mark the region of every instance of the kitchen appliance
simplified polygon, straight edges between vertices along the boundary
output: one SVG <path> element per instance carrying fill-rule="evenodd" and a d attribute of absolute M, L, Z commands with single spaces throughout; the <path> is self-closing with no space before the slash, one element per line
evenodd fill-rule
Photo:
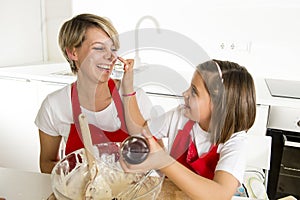
<path fill-rule="evenodd" d="M 300 192 L 299 188 L 300 184 L 300 164 L 299 160 L 300 152 L 300 108 L 296 108 L 277 106 L 271 106 L 270 109 L 268 125 L 267 130 L 267 135 L 272 136 L 271 159 L 271 165 L 269 173 L 269 178 L 267 190 L 268 195 L 271 200 L 290 195 L 292 195 L 298 199 L 300 198 Z"/>
<path fill-rule="evenodd" d="M 271 95 L 274 97 L 280 97 L 291 98 L 300 99 L 300 81 L 286 80 L 270 79 L 266 79 L 266 82 Z"/>
<path fill-rule="evenodd" d="M 298 199 L 300 199 L 300 192 L 299 188 L 300 184 L 300 164 L 299 160 L 300 150 L 300 91 L 300 81 L 285 80 L 269 79 L 265 80 L 271 95 L 277 99 L 282 98 L 286 100 L 287 104 L 279 106 L 270 105 L 270 109 L 267 130 L 267 135 L 272 136 L 271 159 L 271 165 L 269 173 L 269 178 L 267 190 L 268 195 L 271 200 L 290 195 L 294 196 Z M 293 104 L 289 104 L 287 103 L 293 100 Z"/>

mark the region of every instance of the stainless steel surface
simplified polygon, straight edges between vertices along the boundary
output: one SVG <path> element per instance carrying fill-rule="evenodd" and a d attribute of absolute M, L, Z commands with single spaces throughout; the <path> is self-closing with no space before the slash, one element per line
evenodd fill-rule
<path fill-rule="evenodd" d="M 268 124 L 267 123 L 267 128 L 277 129 L 281 130 L 285 130 L 295 132 L 300 132 L 300 110 L 299 108 L 295 108 L 280 106 L 271 106 L 270 108 Z M 299 90 L 300 92 L 300 87 Z"/>
<path fill-rule="evenodd" d="M 264 81 L 266 81 L 268 88 L 272 96 L 277 97 L 293 98 L 300 99 L 300 81 L 285 80 L 271 79 L 267 79 Z"/>

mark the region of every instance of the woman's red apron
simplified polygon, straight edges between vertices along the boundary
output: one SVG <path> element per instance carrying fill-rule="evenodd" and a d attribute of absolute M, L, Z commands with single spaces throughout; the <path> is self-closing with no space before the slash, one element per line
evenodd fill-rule
<path fill-rule="evenodd" d="M 183 130 L 179 130 L 175 138 L 171 151 L 171 156 L 175 158 L 179 162 L 191 170 L 204 177 L 211 179 L 213 179 L 215 169 L 219 159 L 219 153 L 217 153 L 217 145 L 212 145 L 209 151 L 205 153 L 200 156 L 198 156 L 197 150 L 195 145 L 191 138 L 190 133 L 195 122 L 190 119 L 184 126 Z"/>
<path fill-rule="evenodd" d="M 112 79 L 109 78 L 108 85 L 118 113 L 118 116 L 121 122 L 121 128 L 113 132 L 104 131 L 97 127 L 91 124 L 89 124 L 90 131 L 93 144 L 97 144 L 107 142 L 121 142 L 126 139 L 130 135 L 128 135 L 123 112 L 123 105 L 118 91 Z M 76 150 L 84 147 L 82 140 L 81 134 L 78 117 L 80 115 L 81 111 L 80 105 L 78 97 L 77 87 L 77 83 L 75 82 L 72 84 L 71 97 L 74 123 L 71 126 L 69 136 L 66 145 L 65 151 L 65 155 L 66 155 Z"/>

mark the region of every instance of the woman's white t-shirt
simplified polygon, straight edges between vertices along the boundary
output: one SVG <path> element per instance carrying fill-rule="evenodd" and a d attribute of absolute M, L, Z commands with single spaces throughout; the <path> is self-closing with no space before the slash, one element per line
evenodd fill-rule
<path fill-rule="evenodd" d="M 74 123 L 73 116 L 71 98 L 71 85 L 68 85 L 60 89 L 49 94 L 44 100 L 35 119 L 35 123 L 38 128 L 47 134 L 54 136 L 62 136 L 66 142 L 69 135 L 70 129 L 70 125 Z M 93 112 L 88 110 L 81 107 L 82 112 L 87 116 L 88 122 L 103 130 L 112 132 L 118 130 L 121 125 L 115 105 L 114 100 L 110 105 L 103 110 L 99 112 Z M 152 103 L 144 91 L 140 87 L 136 91 L 136 96 L 139 108 L 145 120 L 149 120 L 152 107 Z M 122 100 L 122 96 L 120 93 L 121 98 Z"/>
<path fill-rule="evenodd" d="M 220 170 L 226 171 L 231 174 L 241 183 L 243 182 L 243 178 L 246 162 L 245 153 L 246 140 L 247 136 L 245 131 L 241 131 L 233 134 L 230 139 L 223 144 L 219 144 L 217 151 L 220 155 L 215 171 Z M 148 125 L 151 132 L 155 137 L 159 139 L 164 138 L 168 138 L 167 147 L 168 151 L 170 152 L 173 143 L 178 132 L 178 130 L 182 130 L 185 124 L 189 119 L 185 117 L 183 113 L 184 109 L 182 106 L 178 106 L 178 107 L 172 110 L 157 118 L 148 121 Z M 196 146 L 199 156 L 204 153 L 208 152 L 212 144 L 209 133 L 201 129 L 198 123 L 195 123 L 190 133 L 191 136 Z"/>

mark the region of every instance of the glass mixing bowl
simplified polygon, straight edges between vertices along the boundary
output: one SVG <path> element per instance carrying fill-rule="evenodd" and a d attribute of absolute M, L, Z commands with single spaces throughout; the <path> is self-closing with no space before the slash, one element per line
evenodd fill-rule
<path fill-rule="evenodd" d="M 97 164 L 99 171 L 98 175 L 95 180 L 95 183 L 100 192 L 100 193 L 92 199 L 111 200 L 119 200 L 123 198 L 116 198 L 119 193 L 127 190 L 138 182 L 146 174 L 142 173 L 127 173 L 123 171 L 119 163 L 120 153 L 120 143 L 109 142 L 96 145 L 93 146 L 94 154 L 96 156 Z M 85 186 L 89 180 L 89 177 L 87 161 L 84 148 L 82 148 L 69 154 L 57 163 L 53 169 L 51 175 L 51 181 L 53 193 L 58 200 L 75 200 L 84 199 Z M 135 198 L 134 199 L 152 200 L 156 199 L 161 189 L 162 183 L 164 179 L 163 175 L 157 171 L 153 171 L 142 184 Z"/>

